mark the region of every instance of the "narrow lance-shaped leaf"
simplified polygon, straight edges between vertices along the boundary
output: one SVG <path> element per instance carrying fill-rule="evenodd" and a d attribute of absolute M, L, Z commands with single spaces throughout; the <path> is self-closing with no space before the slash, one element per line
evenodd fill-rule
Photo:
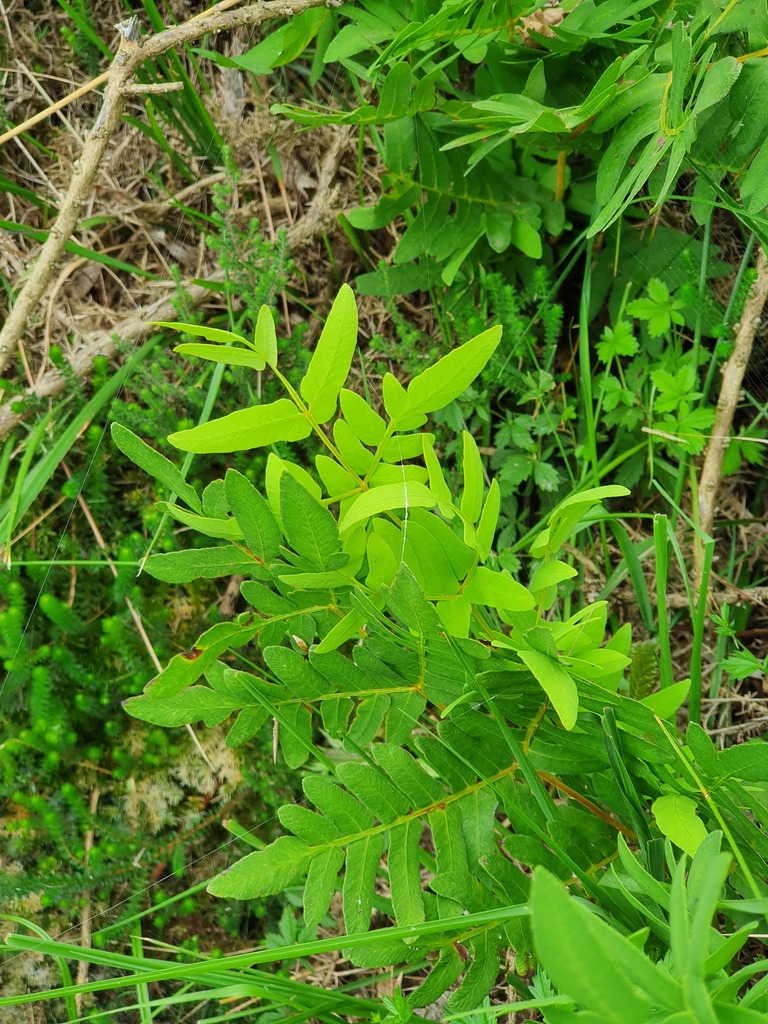
<path fill-rule="evenodd" d="M 424 920 L 424 903 L 420 880 L 420 867 L 419 863 L 422 822 L 414 818 L 396 827 L 391 831 L 389 841 L 388 866 L 393 906 L 396 921 L 400 925 L 416 924 Z"/>
<path fill-rule="evenodd" d="M 242 336 L 230 331 L 211 327 L 204 325 L 199 325 L 181 322 L 166 322 L 153 322 L 152 325 L 166 328 L 195 337 L 202 337 L 209 341 L 220 344 L 229 344 L 237 342 L 247 345 L 247 340 Z"/>
<path fill-rule="evenodd" d="M 191 527 L 205 536 L 234 540 L 242 539 L 242 532 L 235 519 L 229 518 L 219 518 L 200 516 L 169 502 L 162 501 L 156 503 L 159 510 L 165 512 L 177 521 Z"/>
<path fill-rule="evenodd" d="M 310 422 L 289 399 L 280 399 L 270 404 L 243 409 L 188 430 L 172 433 L 168 439 L 174 446 L 184 451 L 199 453 L 228 453 L 261 447 L 280 441 L 294 441 L 308 437 L 312 428 Z"/>
<path fill-rule="evenodd" d="M 476 531 L 475 541 L 481 560 L 485 561 L 489 556 L 495 535 L 500 511 L 501 495 L 498 481 L 494 478 L 491 482 Z"/>
<path fill-rule="evenodd" d="M 144 563 L 144 571 L 156 579 L 172 583 L 181 583 L 201 578 L 211 579 L 238 574 L 246 575 L 259 568 L 252 558 L 240 548 L 234 545 L 223 545 L 216 547 L 203 548 L 153 555 Z"/>
<path fill-rule="evenodd" d="M 446 481 L 432 441 L 427 434 L 423 434 L 423 457 L 429 476 L 429 485 L 430 489 L 438 499 L 440 512 L 447 518 L 453 518 L 455 514 L 452 505 L 452 496 Z"/>
<path fill-rule="evenodd" d="M 259 355 L 263 357 L 267 364 L 274 368 L 277 364 L 277 344 L 276 333 L 273 315 L 269 307 L 262 305 L 259 310 L 255 331 L 254 345 Z"/>
<path fill-rule="evenodd" d="M 407 412 L 412 413 L 429 413 L 443 408 L 462 394 L 484 368 L 500 341 L 502 328 L 497 326 L 484 332 L 448 354 L 421 374 L 411 380 L 407 390 Z"/>
<path fill-rule="evenodd" d="M 462 466 L 464 482 L 464 489 L 460 505 L 462 514 L 473 526 L 478 520 L 481 513 L 483 497 L 483 473 L 481 457 L 474 438 L 469 432 L 463 431 L 463 453 Z M 465 534 L 465 543 L 468 539 Z"/>
<path fill-rule="evenodd" d="M 357 341 L 358 315 L 353 293 L 349 285 L 342 285 L 329 314 L 306 373 L 300 384 L 299 390 L 302 397 L 308 404 L 310 413 L 317 423 L 326 423 L 336 412 L 338 396 L 348 376 Z"/>
<path fill-rule="evenodd" d="M 185 343 L 175 347 L 174 350 L 177 354 L 202 358 L 209 361 L 231 365 L 247 366 L 257 370 L 263 370 L 265 365 L 264 359 L 250 349 L 227 346 L 218 346 L 195 343 Z"/>
<path fill-rule="evenodd" d="M 141 468 L 178 495 L 191 508 L 198 513 L 202 512 L 201 501 L 194 489 L 187 483 L 178 468 L 159 452 L 152 448 L 130 430 L 119 423 L 113 423 L 111 427 L 111 435 L 119 450 Z"/>
<path fill-rule="evenodd" d="M 269 562 L 277 554 L 281 539 L 280 529 L 268 503 L 246 477 L 230 468 L 225 475 L 225 491 L 227 500 L 237 523 L 242 531 L 245 542 L 250 551 L 263 562 Z"/>
<path fill-rule="evenodd" d="M 308 927 L 318 926 L 328 911 L 337 884 L 337 876 L 344 862 L 344 852 L 338 847 L 331 846 L 316 856 L 311 862 L 305 884 L 303 897 L 305 922 Z"/>
<path fill-rule="evenodd" d="M 384 836 L 375 834 L 360 839 L 350 844 L 347 851 L 347 859 L 342 894 L 342 910 L 347 933 L 352 934 L 367 931 L 370 926 L 377 871 L 384 845 Z"/>

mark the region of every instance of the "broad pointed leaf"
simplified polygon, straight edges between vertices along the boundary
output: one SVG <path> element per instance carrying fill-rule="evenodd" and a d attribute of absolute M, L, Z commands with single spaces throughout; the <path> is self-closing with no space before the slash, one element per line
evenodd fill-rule
<path fill-rule="evenodd" d="M 409 413 L 427 413 L 442 409 L 466 390 L 484 368 L 500 341 L 502 328 L 497 326 L 486 331 L 443 357 L 434 365 L 410 381 L 407 391 L 407 409 Z"/>
<path fill-rule="evenodd" d="M 230 468 L 225 475 L 225 492 L 228 503 L 242 532 L 245 543 L 249 549 L 257 558 L 266 563 L 272 560 L 279 550 L 281 538 L 280 529 L 268 503 L 244 475 Z"/>
<path fill-rule="evenodd" d="M 194 489 L 188 484 L 177 467 L 159 452 L 154 449 L 127 428 L 117 422 L 111 425 L 111 435 L 119 450 L 141 468 L 178 495 L 192 509 L 198 513 L 202 512 L 201 501 Z"/>
<path fill-rule="evenodd" d="M 299 389 L 302 397 L 308 404 L 310 413 L 317 423 L 326 423 L 336 412 L 338 396 L 347 378 L 357 342 L 358 314 L 353 292 L 345 283 L 336 297 L 307 370 Z"/>
<path fill-rule="evenodd" d="M 308 419 L 296 409 L 294 403 L 287 399 L 279 399 L 271 404 L 255 406 L 237 411 L 194 428 L 173 433 L 168 438 L 169 442 L 181 450 L 199 453 L 227 453 L 267 446 L 278 441 L 293 441 L 302 439 L 310 435 L 312 427 Z"/>

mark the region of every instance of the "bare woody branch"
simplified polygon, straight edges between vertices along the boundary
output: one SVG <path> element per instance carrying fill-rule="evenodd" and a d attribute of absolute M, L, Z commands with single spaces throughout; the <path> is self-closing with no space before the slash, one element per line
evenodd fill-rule
<path fill-rule="evenodd" d="M 755 335 L 768 295 L 768 261 L 764 249 L 760 246 L 756 263 L 757 276 L 748 295 L 742 316 L 736 331 L 734 348 L 723 368 L 721 387 L 716 409 L 716 418 L 707 447 L 699 483 L 698 503 L 700 528 L 704 534 L 710 535 L 713 527 L 718 490 L 721 482 L 723 458 L 728 445 L 735 412 L 744 376 L 751 354 Z M 696 545 L 696 573 L 699 580 L 702 572 L 702 548 Z"/>
<path fill-rule="evenodd" d="M 315 193 L 304 215 L 287 230 L 288 251 L 293 251 L 332 228 L 338 213 L 337 169 L 349 143 L 350 133 L 348 128 L 342 127 L 337 130 L 320 166 Z M 174 302 L 177 292 L 175 288 L 161 298 L 109 329 L 97 332 L 69 358 L 69 370 L 77 377 L 82 377 L 89 373 L 97 356 L 114 356 L 118 350 L 117 338 L 125 345 L 137 344 L 152 334 L 152 321 L 175 319 L 176 313 Z M 69 377 L 56 369 L 48 372 L 32 387 L 25 389 L 25 395 L 36 398 L 54 397 L 65 389 Z M 23 413 L 14 412 L 10 403 L 0 404 L 0 439 L 4 439 L 23 418 Z M 192 284 L 185 289 L 185 301 L 194 309 L 211 300 L 210 288 Z M 208 278 L 210 282 L 221 281 L 224 275 L 217 273 Z"/>
<path fill-rule="evenodd" d="M 133 19 L 121 27 L 123 34 L 117 54 L 108 72 L 101 110 L 85 141 L 70 184 L 50 233 L 0 332 L 0 375 L 8 364 L 50 282 L 55 267 L 77 225 L 82 207 L 89 197 L 100 163 L 122 116 L 126 97 L 130 93 L 134 74 L 145 60 L 154 58 L 174 47 L 195 41 L 204 35 L 260 23 L 269 19 L 290 16 L 311 8 L 325 5 L 329 0 L 273 0 L 254 4 L 237 10 L 221 10 L 213 7 L 207 16 L 195 18 L 145 39 L 133 37 Z"/>

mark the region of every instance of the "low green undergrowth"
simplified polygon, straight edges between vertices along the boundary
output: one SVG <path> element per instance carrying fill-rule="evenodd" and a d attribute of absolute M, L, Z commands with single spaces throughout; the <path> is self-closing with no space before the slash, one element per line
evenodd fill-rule
<path fill-rule="evenodd" d="M 208 629 L 124 705 L 131 716 L 162 727 L 229 724 L 226 743 L 237 751 L 270 723 L 282 761 L 303 774 L 303 798 L 279 808 L 284 836 L 253 849 L 211 880 L 208 892 L 231 901 L 259 901 L 300 888 L 304 928 L 333 923 L 339 936 L 268 947 L 228 959 L 224 975 L 209 958 L 170 967 L 148 957 L 99 954 L 45 940 L 11 937 L 13 947 L 82 958 L 124 970 L 119 986 L 135 985 L 144 1011 L 170 1007 L 175 997 L 149 998 L 145 982 L 179 979 L 208 999 L 261 994 L 265 1017 L 289 998 L 298 1015 L 407 1022 L 418 1008 L 439 1006 L 445 1020 L 472 1013 L 485 1020 L 519 1008 L 550 1021 L 758 1021 L 768 1009 L 758 950 L 741 966 L 736 954 L 764 930 L 768 859 L 765 743 L 755 742 L 718 752 L 696 720 L 682 733 L 675 722 L 690 683 L 662 676 L 662 689 L 651 692 L 627 625 L 607 637 L 607 605 L 578 598 L 581 569 L 564 547 L 574 534 L 615 518 L 601 503 L 627 493 L 618 484 L 574 490 L 540 522 L 523 558 L 524 585 L 497 563 L 500 486 L 486 482 L 478 446 L 465 432 L 456 469 L 460 490 L 450 490 L 427 418 L 463 394 L 490 360 L 501 337 L 493 327 L 455 349 L 403 386 L 391 373 L 383 379 L 381 412 L 345 384 L 357 342 L 357 314 L 352 292 L 341 288 L 302 380 L 295 388 L 280 371 L 275 325 L 267 307 L 260 311 L 253 337 L 187 324 L 177 328 L 197 338 L 195 354 L 273 373 L 285 396 L 170 435 L 180 451 L 221 455 L 316 437 L 322 446 L 311 470 L 283 455 L 268 454 L 262 490 L 233 468 L 200 492 L 161 454 L 120 424 L 112 432 L 117 447 L 177 497 L 160 504 L 164 513 L 208 539 L 207 546 L 152 555 L 146 573 L 172 585 L 239 574 L 248 611 Z M 403 981 L 392 997 L 373 1001 L 264 975 L 257 967 L 333 950 L 365 972 L 395 968 Z M 64 996 L 116 986 L 112 979 L 58 990 Z M 517 992 L 521 1002 L 503 1006 L 495 990 L 500 981 Z M 563 614 L 563 595 L 571 591 L 571 612 Z"/>

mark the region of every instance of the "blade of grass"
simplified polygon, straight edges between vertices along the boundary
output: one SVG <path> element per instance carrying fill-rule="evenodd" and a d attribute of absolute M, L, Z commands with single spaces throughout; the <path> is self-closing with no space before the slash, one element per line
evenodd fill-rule
<path fill-rule="evenodd" d="M 582 481 L 591 475 L 591 485 L 599 486 L 599 470 L 596 437 L 595 410 L 593 402 L 592 375 L 589 340 L 589 313 L 591 300 L 592 263 L 593 239 L 588 239 L 585 248 L 585 263 L 579 309 L 579 355 L 581 403 L 583 411 L 583 424 L 584 434 L 583 445 L 585 460 Z"/>
<path fill-rule="evenodd" d="M 228 977 L 229 972 L 259 964 L 273 964 L 345 949 L 361 949 L 384 942 L 403 940 L 413 941 L 431 936 L 456 935 L 453 941 L 479 927 L 497 927 L 506 921 L 531 915 L 528 904 L 521 904 L 410 925 L 379 929 L 372 932 L 344 935 L 292 944 L 284 947 L 252 949 L 227 958 L 225 967 L 221 959 L 188 964 L 173 964 L 148 958 L 140 959 L 54 941 L 39 940 L 17 935 L 9 935 L 5 943 L 12 949 L 87 961 L 122 970 L 132 970 L 134 974 L 97 980 L 79 986 L 75 985 L 34 993 L 26 993 L 0 998 L 0 1007 L 66 997 L 70 994 L 102 991 L 133 986 L 138 978 L 147 983 L 175 980 L 186 982 L 206 979 L 213 970 L 216 977 Z"/>
<path fill-rule="evenodd" d="M 645 627 L 652 632 L 655 625 L 655 617 L 650 595 L 642 566 L 642 560 L 649 555 L 654 545 L 649 537 L 637 542 L 631 540 L 623 523 L 615 517 L 608 517 L 608 521 L 624 558 L 607 581 L 600 595 L 600 600 L 607 599 L 625 576 L 629 576 L 640 613 Z"/>
<path fill-rule="evenodd" d="M 162 280 L 162 276 L 150 271 L 114 258 L 70 240 L 65 244 L 65 252 L 116 270 L 120 270 L 133 275 L 153 280 Z M 18 233 L 30 237 L 39 242 L 44 242 L 48 239 L 50 232 L 0 219 L 0 230 Z"/>
<path fill-rule="evenodd" d="M 669 562 L 669 544 L 668 540 L 669 526 L 668 516 L 661 514 L 655 514 L 653 520 L 653 535 L 656 566 L 656 586 L 660 673 L 660 685 L 662 689 L 673 685 L 674 680 L 671 656 L 669 628 L 669 615 L 667 607 L 667 593 Z"/>
<path fill-rule="evenodd" d="M 30 466 L 38 447 L 41 443 L 47 428 L 54 416 L 55 410 L 51 409 L 37 424 L 28 441 L 22 457 L 14 487 L 8 502 L 9 508 L 7 517 L 0 521 L 0 538 L 4 560 L 7 567 L 11 567 L 11 547 L 13 530 L 28 506 L 22 508 L 25 498 L 25 486 L 28 478 Z"/>
<path fill-rule="evenodd" d="M 18 503 L 10 499 L 0 505 L 0 537 L 9 538 L 23 516 L 51 478 L 56 469 L 86 425 L 93 420 L 123 385 L 137 362 L 141 361 L 153 348 L 160 337 L 159 333 L 149 339 L 130 358 L 76 415 L 68 426 L 59 435 L 51 448 L 22 479 L 22 486 Z M 48 418 L 54 415 L 58 424 L 61 419 L 64 402 L 48 414 Z M 34 446 L 30 450 L 34 453 Z"/>
<path fill-rule="evenodd" d="M 46 931 L 38 925 L 23 918 L 11 915 L 2 915 L 2 919 L 28 929 L 33 932 L 41 939 L 48 941 L 53 941 Z M 66 959 L 61 956 L 53 956 L 60 973 L 64 988 L 75 988 L 70 970 Z M 77 1020 L 79 1016 L 74 993 L 63 996 L 69 1017 L 73 1020 Z"/>
<path fill-rule="evenodd" d="M 689 704 L 689 721 L 701 722 L 701 706 L 704 681 L 702 675 L 702 652 L 708 603 L 711 569 L 716 545 L 714 539 L 710 538 L 704 545 L 701 580 L 700 579 L 693 621 L 694 630 L 690 661 L 690 676 L 691 682 Z"/>
<path fill-rule="evenodd" d="M 146 983 L 138 982 L 136 986 L 137 998 L 137 1006 L 140 1024 L 152 1024 L 153 1018 L 149 990 Z M 138 923 L 135 928 L 131 930 L 130 942 L 132 954 L 137 958 L 143 957 L 142 935 L 140 926 Z"/>

